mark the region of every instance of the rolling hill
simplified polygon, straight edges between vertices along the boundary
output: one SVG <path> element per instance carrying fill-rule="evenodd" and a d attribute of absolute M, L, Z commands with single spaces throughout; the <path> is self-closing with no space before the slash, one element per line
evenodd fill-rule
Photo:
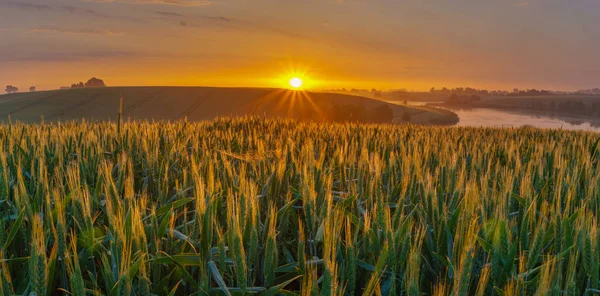
<path fill-rule="evenodd" d="M 70 89 L 27 93 L 18 93 L 0 96 L 0 121 L 6 122 L 10 116 L 11 120 L 26 122 L 38 122 L 43 118 L 47 122 L 52 122 L 85 119 L 90 120 L 112 120 L 117 119 L 120 99 L 123 98 L 123 119 L 162 120 L 174 120 L 186 118 L 191 121 L 209 120 L 216 117 L 230 116 L 259 115 L 269 117 L 287 117 L 297 119 L 328 119 L 331 112 L 340 106 L 354 106 L 369 111 L 382 106 L 387 106 L 393 110 L 394 117 L 393 122 L 408 122 L 418 124 L 454 124 L 459 120 L 454 113 L 431 107 L 415 107 L 395 105 L 372 99 L 349 95 L 315 92 L 294 91 L 281 89 L 253 88 L 178 87 L 109 87 L 99 88 Z"/>

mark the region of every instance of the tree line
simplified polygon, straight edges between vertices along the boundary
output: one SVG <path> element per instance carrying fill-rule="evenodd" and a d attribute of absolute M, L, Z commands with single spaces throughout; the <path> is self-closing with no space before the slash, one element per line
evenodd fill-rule
<path fill-rule="evenodd" d="M 477 89 L 469 87 L 446 88 L 446 87 L 439 89 L 432 87 L 430 90 L 431 93 L 439 93 L 451 95 L 451 94 L 455 94 L 459 96 L 469 96 L 474 95 L 485 96 L 489 95 L 496 96 L 541 96 L 554 95 L 553 91 L 545 90 L 530 89 L 524 90 L 520 90 L 516 88 L 511 92 L 503 90 L 495 90 Z"/>
<path fill-rule="evenodd" d="M 106 87 L 106 86 L 105 82 L 101 79 L 94 77 L 92 77 L 84 83 L 83 82 L 75 83 L 70 86 L 64 86 L 59 89 L 68 89 L 83 88 Z M 13 85 L 7 85 L 4 91 L 8 94 L 17 93 L 19 92 L 19 88 Z M 30 92 L 34 92 L 37 90 L 35 86 L 31 86 L 29 89 Z"/>
<path fill-rule="evenodd" d="M 90 79 L 85 83 L 81 82 L 72 84 L 70 87 L 71 89 L 80 88 L 85 88 L 102 87 L 106 87 L 106 85 L 104 81 L 95 77 L 94 77 Z"/>

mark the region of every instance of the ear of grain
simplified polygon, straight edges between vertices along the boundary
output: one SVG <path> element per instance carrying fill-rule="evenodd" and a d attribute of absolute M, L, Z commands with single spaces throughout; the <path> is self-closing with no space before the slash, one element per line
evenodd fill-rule
<path fill-rule="evenodd" d="M 596 133 L 551 130 L 467 128 L 315 123 L 248 117 L 222 118 L 205 122 L 147 122 L 141 121 L 48 123 L 35 125 L 12 122 L 0 126 L 0 294 L 58 293 L 106 295 L 210 295 L 224 293 L 222 285 L 233 294 L 247 293 L 317 295 L 465 295 L 586 294 L 599 290 L 598 212 L 600 208 L 600 175 Z M 211 275 L 210 268 L 218 270 L 220 286 Z"/>

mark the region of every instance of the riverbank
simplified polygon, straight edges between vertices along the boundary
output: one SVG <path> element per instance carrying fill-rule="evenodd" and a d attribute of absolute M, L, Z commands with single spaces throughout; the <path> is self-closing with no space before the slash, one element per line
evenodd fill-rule
<path fill-rule="evenodd" d="M 549 95 L 551 96 L 513 97 L 483 97 L 478 101 L 474 101 L 467 104 L 463 104 L 449 103 L 448 101 L 427 103 L 426 105 L 440 107 L 449 109 L 464 108 L 483 108 L 523 112 L 527 112 L 533 114 L 538 114 L 541 112 L 546 115 L 550 114 L 554 116 L 573 117 L 581 117 L 600 118 L 600 96 L 566 95 Z"/>

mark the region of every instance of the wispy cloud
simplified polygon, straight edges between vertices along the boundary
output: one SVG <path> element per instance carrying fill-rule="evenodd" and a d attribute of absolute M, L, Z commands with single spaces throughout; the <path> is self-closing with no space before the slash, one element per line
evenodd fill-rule
<path fill-rule="evenodd" d="M 20 50 L 4 48 L 0 48 L 0 62 L 77 62 L 95 60 L 114 60 L 151 59 L 171 61 L 174 59 L 186 59 L 193 60 L 206 59 L 210 60 L 219 58 L 229 60 L 235 59 L 242 60 L 247 58 L 247 55 L 211 54 L 192 54 L 188 55 L 184 54 L 169 52 L 139 51 L 124 51 L 105 49 L 89 49 L 81 51 L 70 51 L 66 50 L 60 51 L 30 50 Z"/>
<path fill-rule="evenodd" d="M 179 13 L 172 12 L 160 11 L 155 11 L 154 13 L 160 16 L 167 17 L 184 17 L 184 15 Z"/>
<path fill-rule="evenodd" d="M 513 4 L 512 6 L 515 7 L 525 7 L 530 5 L 530 2 L 524 1 L 526 2 L 518 2 Z"/>
<path fill-rule="evenodd" d="M 290 31 L 284 29 L 272 28 L 270 26 L 255 22 L 250 21 L 218 16 L 202 16 L 196 17 L 190 21 L 186 20 L 177 21 L 177 25 L 188 28 L 206 28 L 206 24 L 196 21 L 199 19 L 209 21 L 212 25 L 229 30 L 250 33 L 258 32 L 263 33 L 270 33 L 291 38 L 315 41 L 313 37 L 306 35 L 300 34 Z"/>
<path fill-rule="evenodd" d="M 120 31 L 109 30 L 91 29 L 67 29 L 63 28 L 45 27 L 41 27 L 39 28 L 35 28 L 30 31 L 30 33 L 52 33 L 56 34 L 77 35 L 100 36 L 121 36 L 125 34 Z"/>
<path fill-rule="evenodd" d="M 24 2 L 10 1 L 5 2 L 0 2 L 0 5 L 16 9 L 26 10 L 33 11 L 48 11 L 68 13 L 72 14 L 93 16 L 100 17 L 110 17 L 110 16 L 95 10 L 68 5 L 54 5 L 40 4 Z"/>
<path fill-rule="evenodd" d="M 187 6 L 204 6 L 212 4 L 212 1 L 208 0 L 80 0 L 86 2 L 93 2 L 102 3 L 117 2 L 135 4 L 160 4 L 164 5 Z"/>
<path fill-rule="evenodd" d="M 289 37 L 313 40 L 312 38 L 308 36 L 287 31 L 283 29 L 273 28 L 269 26 L 255 22 L 222 16 L 189 16 L 179 13 L 163 11 L 154 11 L 154 13 L 160 16 L 160 19 L 171 22 L 185 28 L 206 28 L 206 24 L 200 21 L 207 21 L 217 26 L 231 30 L 247 32 L 267 32 Z"/>
<path fill-rule="evenodd" d="M 183 19 L 188 17 L 186 15 L 179 13 L 163 11 L 155 11 L 155 14 L 165 18 L 179 18 Z M 208 20 L 217 21 L 228 22 L 235 21 L 232 19 L 227 17 L 219 16 L 195 16 L 192 18 L 198 18 Z"/>
<path fill-rule="evenodd" d="M 40 52 L 32 51 L 34 52 L 28 52 L 11 50 L 7 51 L 0 50 L 0 62 L 71 62 L 95 60 L 116 59 L 131 58 L 144 56 L 144 53 L 135 52 L 102 50 L 90 50 L 83 52 L 64 51 L 58 52 L 50 52 L 46 51 Z"/>
<path fill-rule="evenodd" d="M 229 22 L 234 21 L 230 18 L 218 16 L 212 17 L 214 16 L 203 16 L 202 18 L 216 21 L 220 21 Z"/>
<path fill-rule="evenodd" d="M 212 22 L 216 24 L 223 24 L 231 22 L 236 22 L 236 20 L 227 17 L 219 16 L 194 16 L 192 17 L 179 13 L 167 11 L 153 11 L 161 19 L 169 22 L 173 22 L 183 27 L 204 27 L 204 25 L 200 25 L 195 23 L 195 21 L 204 20 Z"/>

